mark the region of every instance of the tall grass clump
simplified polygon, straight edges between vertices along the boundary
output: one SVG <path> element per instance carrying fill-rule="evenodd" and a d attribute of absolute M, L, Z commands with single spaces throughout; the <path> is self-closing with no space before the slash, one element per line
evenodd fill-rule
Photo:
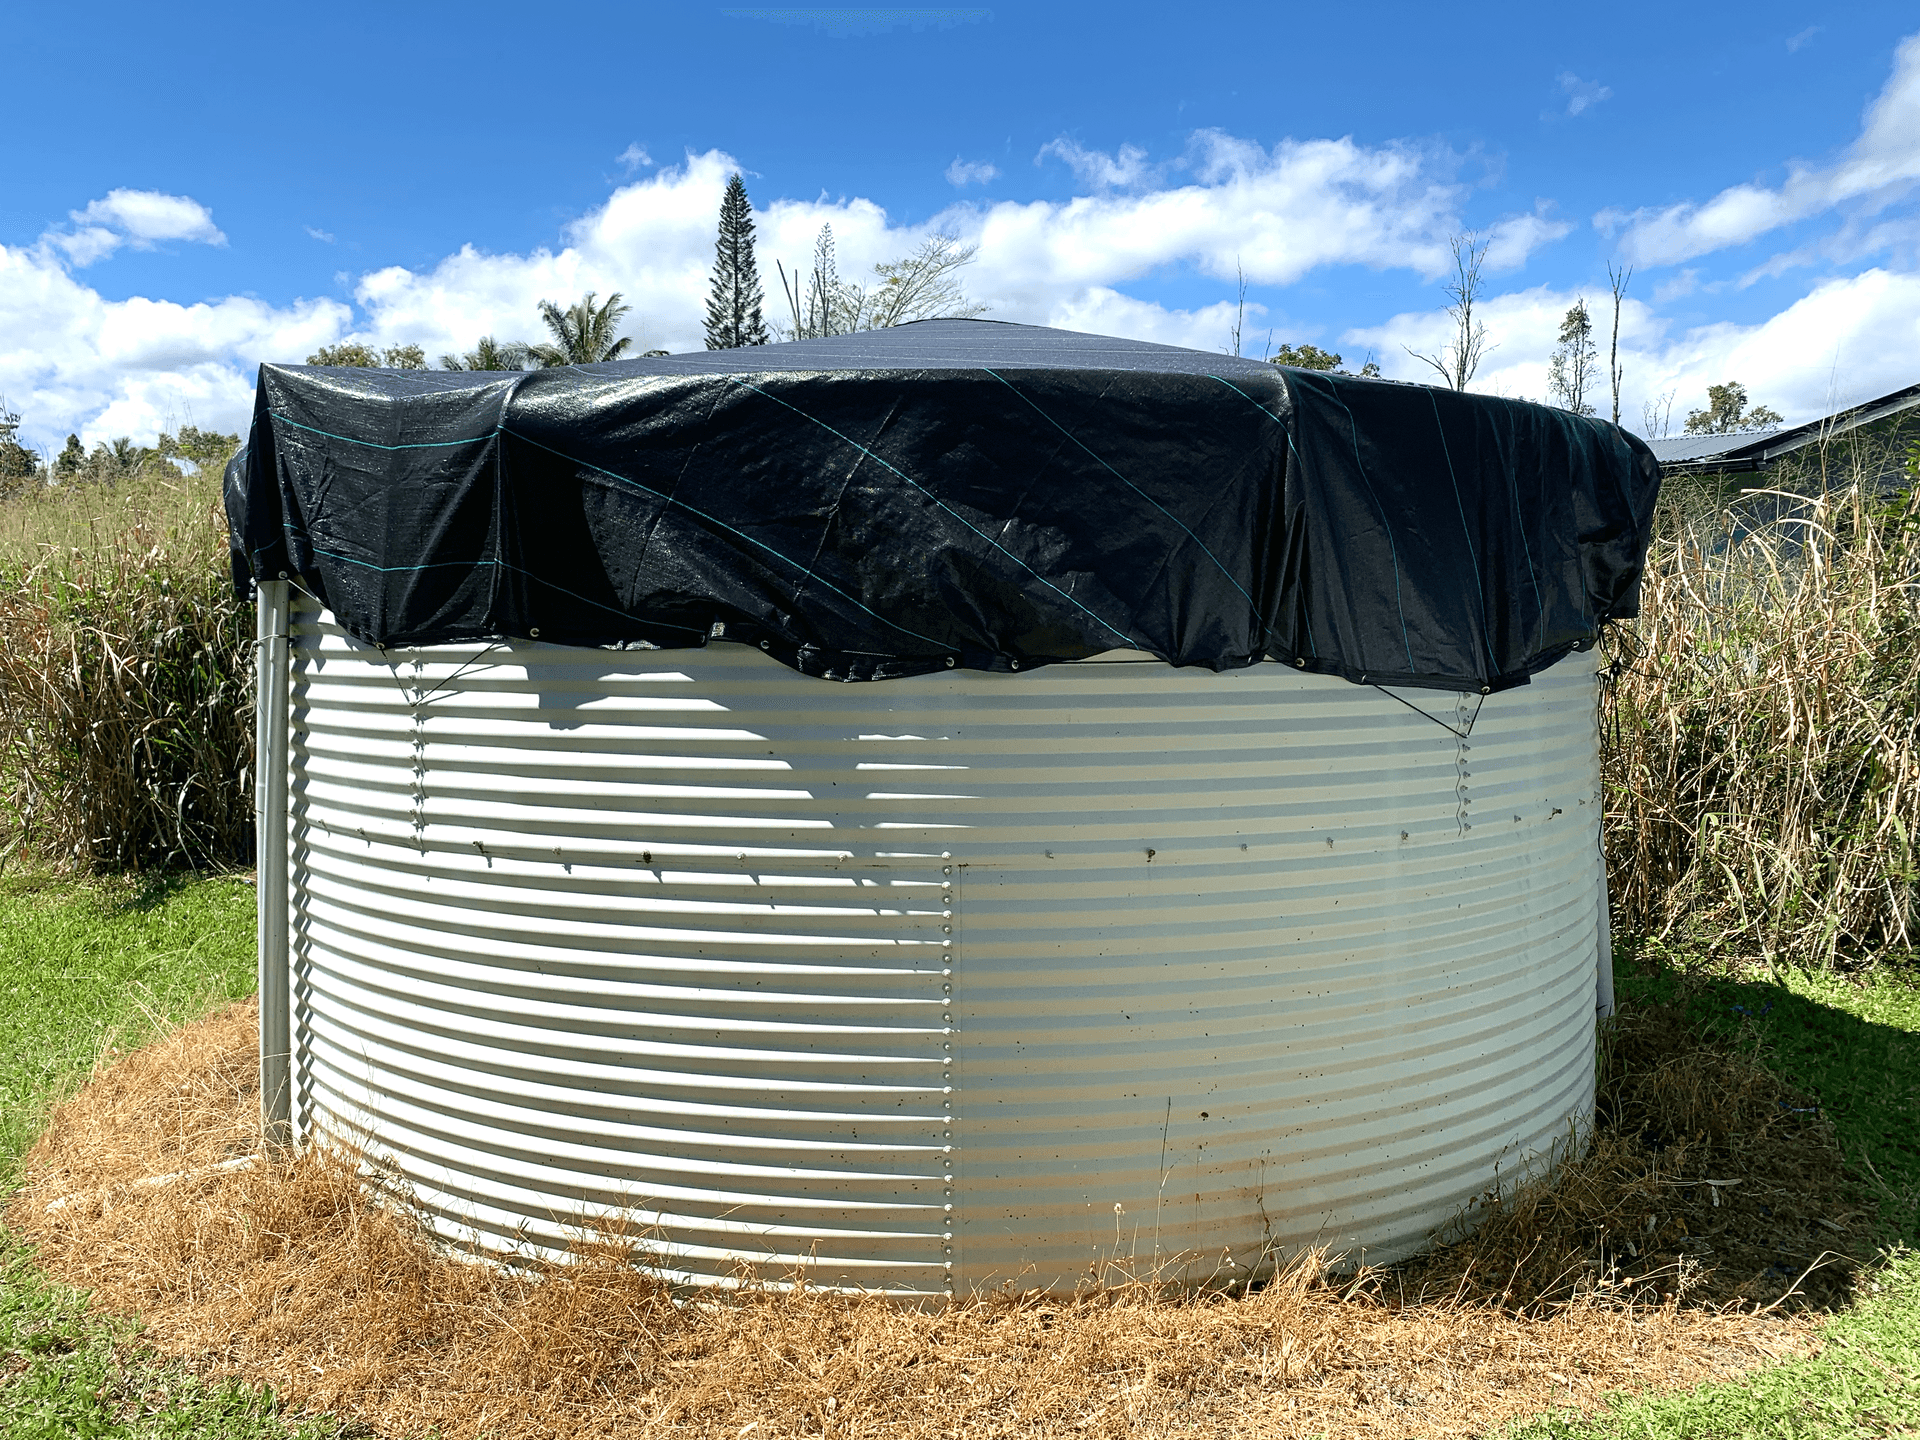
<path fill-rule="evenodd" d="M 44 861 L 97 871 L 241 862 L 251 853 L 252 614 L 231 595 L 217 465 L 204 464 L 192 475 L 156 457 L 114 482 L 41 487 L 0 504 L 0 805 L 11 845 L 23 845 Z"/>
<path fill-rule="evenodd" d="M 1920 827 L 1920 500 L 1912 483 L 1918 448 L 1907 457 L 1907 489 L 1891 490 L 1862 476 L 1839 488 L 1752 492 L 1728 505 L 1667 502 L 1647 563 L 1639 621 L 1613 629 L 1604 717 L 1605 839 L 1617 928 L 1768 962 L 1853 968 L 1914 947 L 1920 935 L 1915 845 Z"/>

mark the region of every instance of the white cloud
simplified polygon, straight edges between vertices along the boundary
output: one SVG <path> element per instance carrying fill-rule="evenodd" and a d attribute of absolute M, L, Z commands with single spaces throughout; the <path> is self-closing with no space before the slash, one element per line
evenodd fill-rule
<path fill-rule="evenodd" d="M 1563 237 L 1573 228 L 1570 223 L 1550 218 L 1547 212 L 1550 206 L 1544 201 L 1538 203 L 1534 213 L 1510 218 L 1497 223 L 1486 232 L 1487 249 L 1485 263 L 1489 270 L 1498 271 L 1519 268 L 1534 249 Z"/>
<path fill-rule="evenodd" d="M 987 183 L 998 177 L 1000 171 L 993 164 L 983 161 L 966 161 L 957 156 L 945 171 L 946 180 L 957 188 L 963 188 L 970 183 Z"/>
<path fill-rule="evenodd" d="M 1780 313 L 1754 325 L 1708 324 L 1676 334 L 1654 306 L 1630 296 L 1623 307 L 1620 358 L 1624 370 L 1622 424 L 1639 429 L 1643 402 L 1671 390 L 1676 417 L 1705 404 L 1707 386 L 1731 379 L 1743 383 L 1755 400 L 1779 410 L 1794 424 L 1915 382 L 1915 355 L 1920 355 L 1920 275 L 1875 269 L 1819 285 Z M 1538 400 L 1546 396 L 1548 363 L 1562 318 L 1577 297 L 1585 299 L 1593 316 L 1603 378 L 1611 322 L 1610 302 L 1603 284 L 1583 293 L 1543 286 L 1488 298 L 1478 309 L 1487 326 L 1490 348 L 1472 390 Z M 1342 347 L 1373 346 L 1387 376 L 1430 381 L 1433 373 L 1408 354 L 1406 347 L 1431 353 L 1451 339 L 1451 318 L 1437 310 L 1397 315 L 1383 325 L 1354 329 L 1341 336 Z M 1607 415 L 1612 399 L 1596 391 L 1589 400 Z"/>
<path fill-rule="evenodd" d="M 104 198 L 91 202 L 84 211 L 74 212 L 72 218 L 82 224 L 107 225 L 122 231 L 135 246 L 145 246 L 161 240 L 185 240 L 224 246 L 227 238 L 214 224 L 209 209 L 188 197 L 121 188 L 113 190 Z"/>
<path fill-rule="evenodd" d="M 1700 287 L 1698 268 L 1688 267 L 1666 279 L 1656 286 L 1654 294 L 1655 303 L 1663 303 L 1692 294 Z"/>
<path fill-rule="evenodd" d="M 1584 80 L 1571 72 L 1562 72 L 1558 77 L 1558 82 L 1567 99 L 1565 113 L 1570 116 L 1578 116 L 1612 96 L 1610 88 L 1592 81 Z"/>
<path fill-rule="evenodd" d="M 76 267 L 83 268 L 113 253 L 124 243 L 124 237 L 103 227 L 89 226 L 72 232 L 49 232 L 46 238 L 59 248 Z"/>
<path fill-rule="evenodd" d="M 142 440 L 191 414 L 196 424 L 243 432 L 251 409 L 251 379 L 244 369 L 262 359 L 298 359 L 342 333 L 352 318 L 346 306 L 334 301 L 300 301 L 280 309 L 243 296 L 189 306 L 139 297 L 111 302 L 73 276 L 45 247 L 0 247 L 0 390 L 24 417 L 23 432 L 33 445 L 56 447 L 67 432 L 76 431 L 88 443 L 124 434 Z"/>
<path fill-rule="evenodd" d="M 653 164 L 650 155 L 638 142 L 633 142 L 615 159 L 623 165 L 627 174 L 631 174 L 638 168 L 650 168 Z"/>
<path fill-rule="evenodd" d="M 1814 25 L 1806 28 L 1787 38 L 1785 44 L 1789 53 L 1796 53 L 1811 41 L 1825 27 Z"/>
<path fill-rule="evenodd" d="M 214 223 L 209 209 L 188 197 L 121 188 L 69 215 L 77 228 L 71 231 L 49 231 L 43 239 L 58 247 L 76 267 L 85 267 L 127 245 L 137 249 L 150 249 L 159 241 L 182 240 L 224 247 L 228 240 Z"/>
<path fill-rule="evenodd" d="M 1713 324 L 1689 332 L 1659 352 L 1656 388 L 1677 387 L 1680 400 L 1695 409 L 1704 404 L 1707 384 L 1738 379 L 1756 400 L 1783 412 L 1791 423 L 1812 419 L 1837 407 L 1875 397 L 1916 382 L 1916 355 L 1920 355 L 1920 275 L 1875 269 L 1820 284 L 1788 308 L 1756 325 Z"/>
<path fill-rule="evenodd" d="M 1625 228 L 1620 247 L 1627 258 L 1641 265 L 1678 263 L 1725 247 L 1743 244 L 1765 233 L 1848 202 L 1860 202 L 1871 209 L 1901 198 L 1920 180 L 1920 34 L 1899 44 L 1890 80 L 1866 111 L 1861 132 L 1832 166 L 1820 167 L 1793 161 L 1786 179 L 1777 189 L 1750 183 L 1731 186 L 1704 204 L 1683 203 L 1660 210 L 1602 211 L 1594 222 L 1606 234 Z"/>
<path fill-rule="evenodd" d="M 303 227 L 306 233 L 312 238 L 323 243 L 332 244 L 336 242 L 336 236 L 332 233 L 310 225 Z"/>
<path fill-rule="evenodd" d="M 1061 159 L 1070 167 L 1080 183 L 1100 189 L 1133 187 L 1153 177 L 1153 172 L 1147 164 L 1147 151 L 1130 144 L 1123 144 L 1115 156 L 1083 147 L 1076 141 L 1061 136 L 1043 146 L 1034 158 L 1036 166 L 1049 158 Z"/>
<path fill-rule="evenodd" d="M 822 224 L 834 227 L 842 276 L 858 279 L 940 230 L 981 246 L 964 282 L 995 318 L 1132 334 L 1216 351 L 1227 343 L 1236 266 L 1256 285 L 1287 285 L 1322 267 L 1348 264 L 1440 275 L 1469 190 L 1452 151 L 1414 144 L 1362 145 L 1349 138 L 1260 144 L 1207 130 L 1161 167 L 1133 150 L 1081 162 L 1115 184 L 1062 202 L 962 202 L 914 224 L 897 224 L 868 198 L 777 199 L 755 215 L 770 320 L 785 318 L 775 262 L 805 267 Z M 276 308 L 241 296 L 188 307 L 140 298 L 110 303 L 75 279 L 50 245 L 0 252 L 0 384 L 39 436 L 148 434 L 189 403 L 198 423 L 235 427 L 246 422 L 243 369 L 261 360 L 298 361 L 320 345 L 351 337 L 373 345 L 420 344 L 430 357 L 469 349 L 477 338 L 539 339 L 536 302 L 620 291 L 633 308 L 625 327 L 640 349 L 698 350 L 719 199 L 737 161 L 712 150 L 620 185 L 604 204 L 567 227 L 557 247 L 494 255 L 470 244 L 427 268 L 389 267 L 347 278 L 358 309 L 325 299 Z M 65 237 L 70 249 L 219 234 L 202 208 L 168 210 L 110 198 Z M 1221 302 L 1182 310 L 1125 295 L 1127 282 L 1182 269 L 1218 280 Z M 1490 269 L 1512 268 L 1567 228 L 1537 211 L 1493 226 Z M 55 337 L 10 351 L 10 336 Z M 1263 311 L 1249 305 L 1248 335 Z"/>
<path fill-rule="evenodd" d="M 1230 350 L 1231 331 L 1236 319 L 1237 302 L 1224 300 L 1195 310 L 1169 310 L 1155 303 L 1139 300 L 1107 287 L 1095 285 L 1056 305 L 1044 322 L 1058 328 L 1099 334 L 1120 335 L 1145 341 L 1224 353 Z M 1266 307 L 1249 301 L 1243 328 L 1243 353 L 1257 355 L 1262 347 L 1255 334 L 1264 335 Z"/>
<path fill-rule="evenodd" d="M 1201 132 L 1178 162 L 1189 183 L 1127 194 L 1101 193 L 1058 202 L 958 204 L 916 225 L 894 225 L 881 207 L 866 199 L 777 200 L 754 215 L 770 319 L 784 318 L 776 261 L 806 267 L 820 226 L 833 225 L 842 276 L 856 279 L 940 230 L 980 243 L 979 257 L 964 278 L 969 292 L 1002 319 L 1099 327 L 1090 316 L 1125 317 L 1134 334 L 1190 333 L 1203 348 L 1218 348 L 1227 328 L 1206 309 L 1189 313 L 1124 299 L 1114 287 L 1170 267 L 1189 266 L 1228 284 L 1241 266 L 1252 284 L 1287 284 L 1326 264 L 1358 264 L 1438 275 L 1450 261 L 1446 244 L 1466 195 L 1451 153 L 1410 146 L 1363 147 L 1350 140 L 1282 142 L 1271 149 L 1216 132 Z M 492 256 L 469 246 L 423 272 L 396 267 L 362 276 L 354 293 L 368 316 L 360 337 L 377 344 L 420 343 L 430 355 L 469 347 L 480 333 L 509 338 L 532 335 L 536 301 L 619 290 L 635 308 L 627 326 L 640 348 L 695 349 L 712 256 L 712 226 L 726 178 L 739 166 L 732 157 L 712 150 L 618 189 L 605 205 L 569 227 L 560 250 Z M 1538 213 L 1505 220 L 1491 229 L 1490 267 L 1511 268 L 1569 227 Z M 1151 167 L 1126 150 L 1090 163 L 1110 177 L 1145 176 Z"/>

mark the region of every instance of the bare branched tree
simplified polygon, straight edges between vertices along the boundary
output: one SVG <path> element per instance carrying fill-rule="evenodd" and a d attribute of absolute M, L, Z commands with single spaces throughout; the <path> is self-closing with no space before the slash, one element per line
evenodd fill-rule
<path fill-rule="evenodd" d="M 978 251 L 977 244 L 962 244 L 956 237 L 938 233 L 927 238 L 917 250 L 897 261 L 879 263 L 874 267 L 878 282 L 864 297 L 862 329 L 878 329 L 922 319 L 945 318 L 973 318 L 985 313 L 989 306 L 968 300 L 955 274 L 974 259 Z"/>
<path fill-rule="evenodd" d="M 1633 271 L 1631 266 L 1618 270 L 1610 263 L 1608 268 L 1613 304 L 1609 370 L 1612 398 L 1612 423 L 1618 427 L 1620 421 L 1623 372 L 1618 359 L 1618 344 L 1622 303 Z"/>
<path fill-rule="evenodd" d="M 1236 316 L 1230 335 L 1231 353 L 1238 358 L 1242 353 L 1242 338 L 1246 301 L 1247 285 L 1243 268 L 1238 257 L 1236 258 L 1237 295 L 1238 293 Z"/>
<path fill-rule="evenodd" d="M 1667 438 L 1671 432 L 1671 412 L 1677 391 L 1671 388 L 1657 396 L 1643 402 L 1643 437 L 1650 440 Z"/>
<path fill-rule="evenodd" d="M 812 273 L 804 279 L 797 271 L 790 276 L 777 261 L 776 267 L 793 322 L 786 338 L 806 339 L 886 328 L 928 318 L 975 318 L 989 307 L 967 300 L 956 273 L 975 258 L 978 247 L 941 233 L 929 236 L 917 249 L 901 259 L 874 265 L 876 281 L 871 288 L 839 279 L 831 229 L 824 225 L 816 242 Z"/>
<path fill-rule="evenodd" d="M 1484 324 L 1476 319 L 1475 310 L 1482 284 L 1481 274 L 1489 242 L 1471 231 L 1454 234 L 1449 240 L 1454 262 L 1454 275 L 1444 288 L 1452 301 L 1447 310 L 1455 325 L 1453 341 L 1437 354 L 1423 354 L 1406 346 L 1409 354 L 1434 368 L 1449 387 L 1464 392 L 1490 348 L 1486 343 Z"/>

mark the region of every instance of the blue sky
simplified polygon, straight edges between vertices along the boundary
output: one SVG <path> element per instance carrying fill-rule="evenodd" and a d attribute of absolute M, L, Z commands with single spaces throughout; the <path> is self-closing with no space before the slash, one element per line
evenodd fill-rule
<path fill-rule="evenodd" d="M 831 222 L 850 276 L 942 229 L 981 245 L 966 284 L 997 317 L 1224 348 L 1238 265 L 1249 277 L 1246 347 L 1309 339 L 1408 379 L 1445 329 L 1439 281 L 1449 234 L 1469 227 L 1493 238 L 1487 315 L 1495 344 L 1475 388 L 1540 397 L 1554 328 L 1572 298 L 1604 295 L 1608 262 L 1637 265 L 1622 331 L 1629 372 L 1622 421 L 1641 429 L 1646 401 L 1672 394 L 1676 416 L 1730 377 L 1793 418 L 1920 379 L 1920 38 L 1920 11 L 1895 4 L 1563 7 L 1039 5 L 881 10 L 695 5 L 32 6 L 10 16 L 9 174 L 0 220 L 0 390 L 36 444 L 152 432 L 182 419 L 239 428 L 254 367 L 344 337 L 463 350 L 481 333 L 532 338 L 536 300 L 622 289 L 643 347 L 696 348 L 720 185 L 739 166 L 760 222 L 762 262 L 805 260 L 815 231 Z"/>

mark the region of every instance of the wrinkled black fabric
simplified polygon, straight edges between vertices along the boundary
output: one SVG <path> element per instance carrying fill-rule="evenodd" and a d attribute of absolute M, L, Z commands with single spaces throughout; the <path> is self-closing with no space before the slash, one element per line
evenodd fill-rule
<path fill-rule="evenodd" d="M 983 321 L 934 321 L 836 339 L 518 373 L 434 372 L 262 365 L 249 444 L 226 474 L 237 586 L 285 574 L 316 594 L 356 638 L 386 646 L 522 637 L 581 645 L 701 646 L 713 635 L 757 644 L 799 671 L 837 679 L 885 678 L 954 668 L 1020 670 L 1124 647 L 1219 671 L 1269 658 L 1361 682 L 1497 691 L 1593 640 L 1606 620 L 1633 615 L 1660 470 L 1644 443 L 1610 424 L 1530 403 L 1271 365 L 1146 343 Z"/>

